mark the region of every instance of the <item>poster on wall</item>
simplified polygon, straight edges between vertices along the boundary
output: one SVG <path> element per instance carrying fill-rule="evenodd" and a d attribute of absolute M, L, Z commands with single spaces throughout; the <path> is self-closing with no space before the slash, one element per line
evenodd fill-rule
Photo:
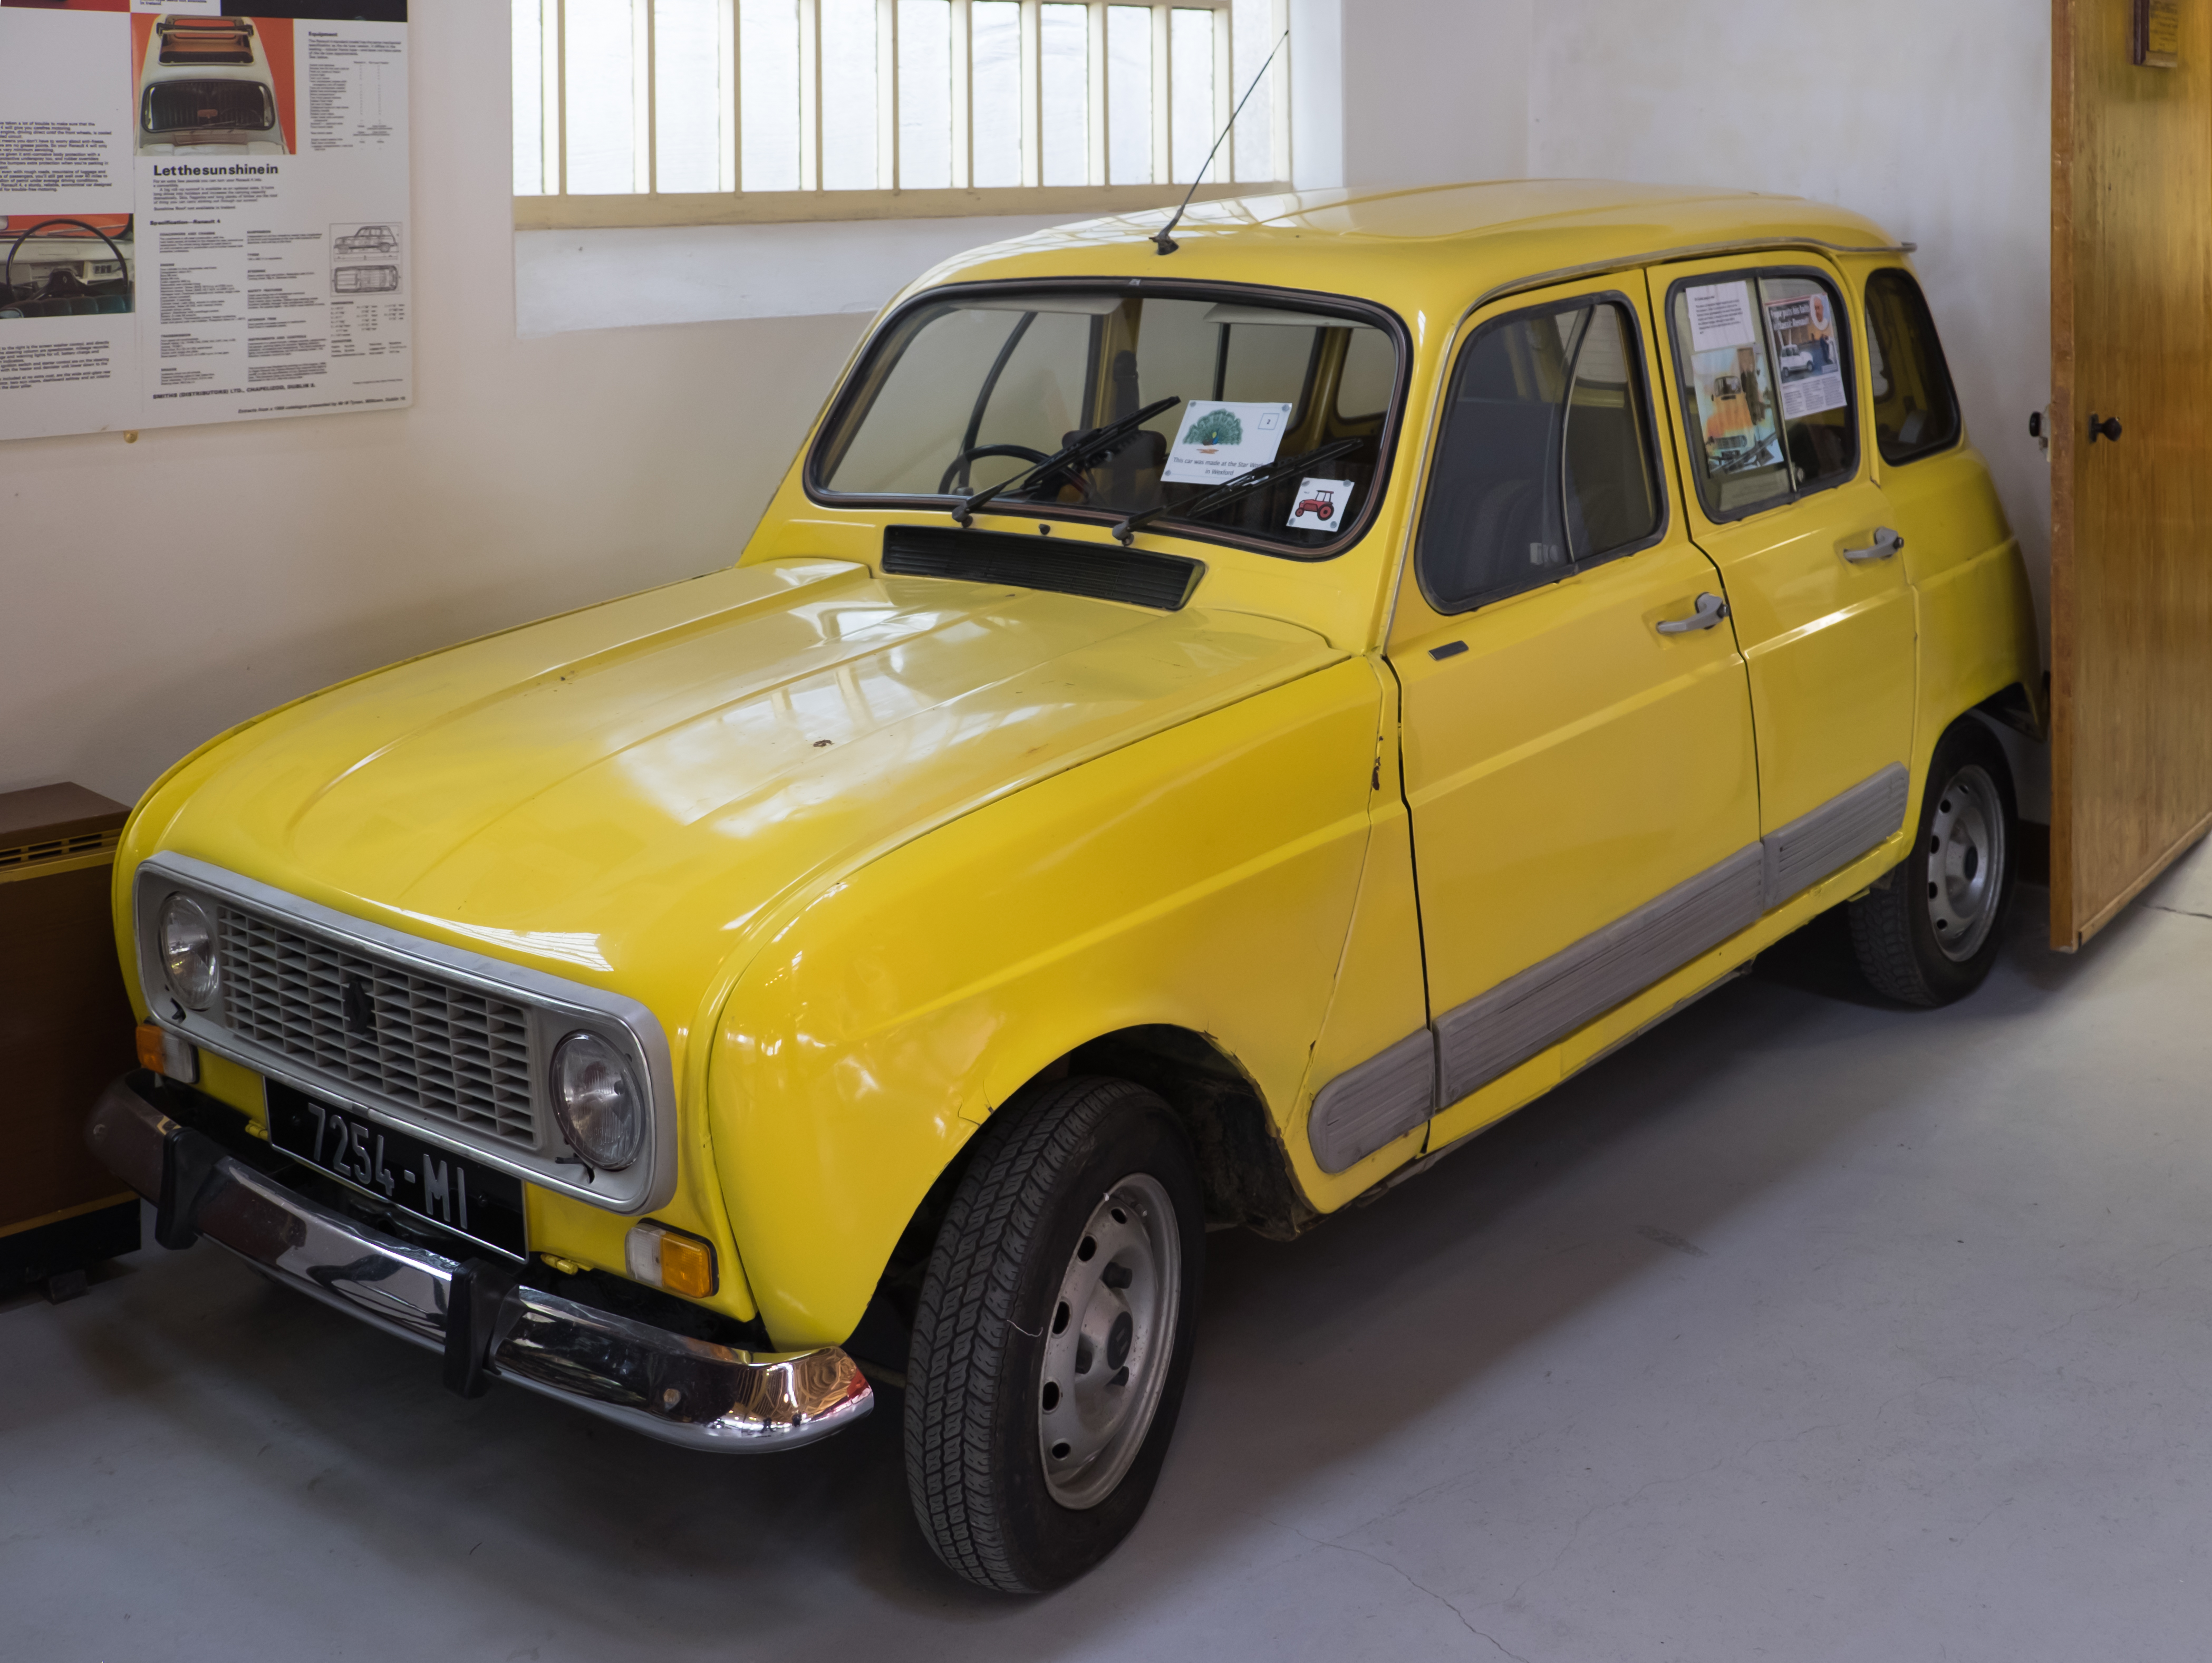
<path fill-rule="evenodd" d="M 412 399 L 405 0 L 0 0 L 0 439 L 401 407 Z"/>

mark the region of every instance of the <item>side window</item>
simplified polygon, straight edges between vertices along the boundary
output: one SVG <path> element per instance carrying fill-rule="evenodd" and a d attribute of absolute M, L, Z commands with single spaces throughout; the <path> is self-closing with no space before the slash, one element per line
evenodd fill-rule
<path fill-rule="evenodd" d="M 1443 418 L 1435 464 L 1415 551 L 1416 574 L 1432 606 L 1447 614 L 1559 578 L 1649 543 L 1662 527 L 1663 512 L 1633 316 L 1618 301 L 1595 299 L 1573 307 L 1521 313 L 1483 325 L 1460 355 Z"/>
<path fill-rule="evenodd" d="M 1879 452 L 1885 461 L 1893 465 L 1951 447 L 1960 435 L 1960 413 L 1948 367 L 1922 292 L 1911 275 L 1897 268 L 1876 271 L 1868 283 L 1867 298 L 1875 427 Z"/>
<path fill-rule="evenodd" d="M 1668 310 L 1695 476 L 1706 510 L 1716 519 L 1734 518 L 1847 481 L 1857 472 L 1857 426 L 1852 405 L 1844 315 L 1838 297 L 1825 280 L 1808 275 L 1778 272 L 1686 280 L 1674 288 Z"/>

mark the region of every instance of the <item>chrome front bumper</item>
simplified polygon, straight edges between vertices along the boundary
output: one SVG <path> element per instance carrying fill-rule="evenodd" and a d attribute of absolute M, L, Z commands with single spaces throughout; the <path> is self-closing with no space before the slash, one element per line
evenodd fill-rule
<path fill-rule="evenodd" d="M 172 1120 L 148 1094 L 157 1077 L 140 1072 L 122 1077 L 103 1092 L 86 1129 L 91 1149 L 111 1169 L 161 1210 L 156 1235 L 173 1247 L 204 1234 L 281 1283 L 446 1356 L 447 1382 L 474 1394 L 483 1379 L 508 1380 L 654 1437 L 704 1451 L 732 1453 L 795 1448 L 836 1432 L 870 1412 L 873 1393 L 854 1361 L 833 1346 L 787 1355 L 749 1352 L 685 1337 L 513 1282 L 512 1278 L 391 1237 L 307 1199 L 224 1150 L 210 1136 Z"/>

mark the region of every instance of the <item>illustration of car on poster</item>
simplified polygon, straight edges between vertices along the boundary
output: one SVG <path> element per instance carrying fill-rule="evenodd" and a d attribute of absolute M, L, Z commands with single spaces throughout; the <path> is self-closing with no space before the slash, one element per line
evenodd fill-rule
<path fill-rule="evenodd" d="M 1870 990 L 1922 1007 L 1969 995 L 2006 949 L 2018 834 L 2002 723 L 2039 733 L 2047 711 L 2032 593 L 1903 246 L 1858 214 L 1774 196 L 1580 180 L 1259 197 L 1196 209 L 1164 259 L 1157 213 L 1054 228 L 941 263 L 884 310 L 731 565 L 356 675 L 213 738 L 161 776 L 122 833 L 112 895 L 143 1061 L 93 1106 L 88 1138 L 173 1248 L 206 1236 L 279 1283 L 428 1349 L 464 1397 L 504 1382 L 699 1453 L 787 1449 L 841 1431 L 894 1393 L 914 1520 L 954 1574 L 1004 1593 L 1050 1590 L 1095 1566 L 1135 1527 L 1162 1472 L 1191 1365 L 1212 1231 L 1288 1241 L 1407 1180 L 1704 996 L 1831 910 Z M 1256 1391 L 1346 1426 L 1425 1402 L 1422 1358 L 1324 1289 L 1311 1378 L 1206 1381 L 1215 1421 Z M 1840 367 L 1778 400 L 1778 333 L 1826 321 Z M 478 1417 L 453 1435 L 538 1441 L 557 1460 L 570 1434 Z"/>
<path fill-rule="evenodd" d="M 195 153 L 281 155 L 289 153 L 279 110 L 278 92 L 260 27 L 252 18 L 160 16 L 152 21 L 139 80 L 137 148 L 140 155 L 163 155 L 188 149 Z"/>
<path fill-rule="evenodd" d="M 0 319 L 128 313 L 134 309 L 134 244 L 132 215 L 106 214 L 64 217 L 38 215 L 0 216 Z"/>
<path fill-rule="evenodd" d="M 337 235 L 333 241 L 333 252 L 343 257 L 355 257 L 394 253 L 398 246 L 397 235 L 388 224 L 366 224 L 353 234 Z"/>

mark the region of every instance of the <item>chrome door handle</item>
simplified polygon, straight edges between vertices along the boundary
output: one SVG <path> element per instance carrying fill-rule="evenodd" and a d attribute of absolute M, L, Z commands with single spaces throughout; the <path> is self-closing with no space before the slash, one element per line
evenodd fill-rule
<path fill-rule="evenodd" d="M 1901 550 L 1905 543 L 1902 534 L 1883 526 L 1875 531 L 1873 542 L 1863 547 L 1843 549 L 1842 553 L 1844 560 L 1856 563 L 1863 563 L 1888 559 Z"/>
<path fill-rule="evenodd" d="M 1686 618 L 1658 621 L 1655 627 L 1660 634 L 1675 634 L 1711 628 L 1729 616 L 1729 609 L 1724 598 L 1706 592 L 1697 596 L 1693 615 Z"/>

